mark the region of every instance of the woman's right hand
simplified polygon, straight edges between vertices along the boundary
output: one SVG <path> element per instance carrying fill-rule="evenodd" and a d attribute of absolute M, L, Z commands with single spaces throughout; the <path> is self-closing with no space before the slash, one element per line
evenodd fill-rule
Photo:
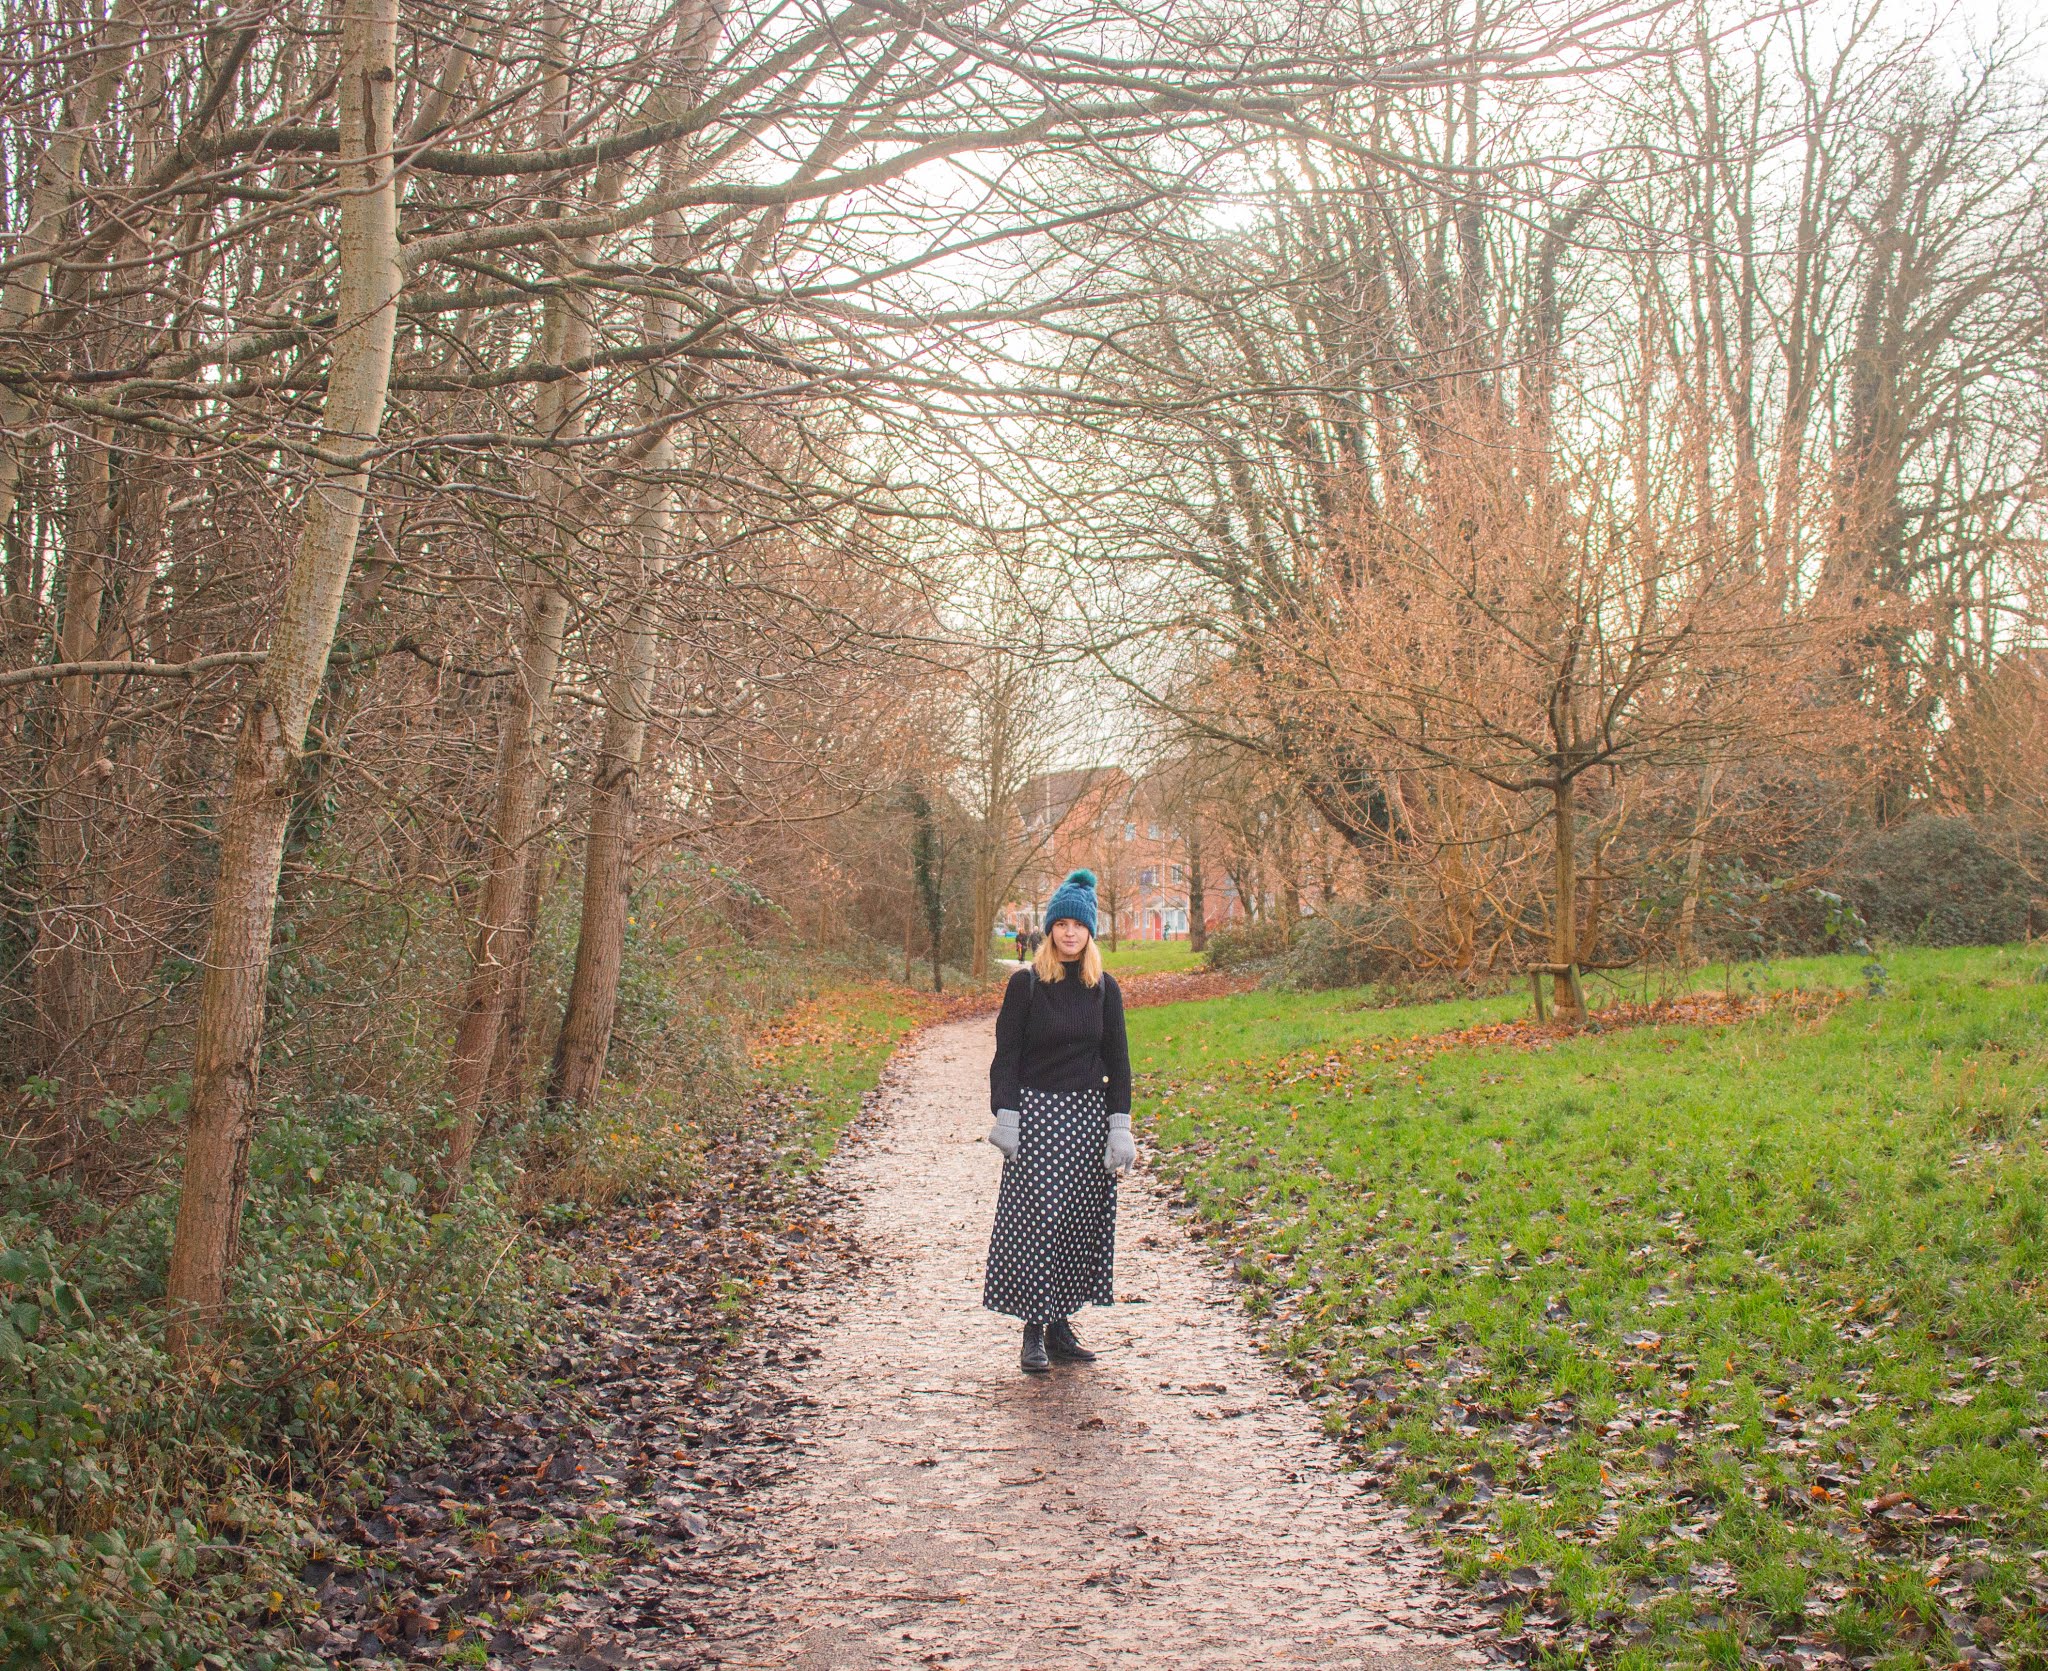
<path fill-rule="evenodd" d="M 991 1129 L 987 1135 L 987 1140 L 1000 1150 L 1006 1160 L 1016 1154 L 1019 1146 L 1019 1111 L 1004 1109 L 997 1112 Z"/>

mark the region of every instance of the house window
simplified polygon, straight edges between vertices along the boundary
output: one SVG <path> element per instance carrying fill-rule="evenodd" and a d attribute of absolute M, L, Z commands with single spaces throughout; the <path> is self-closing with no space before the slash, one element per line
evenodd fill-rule
<path fill-rule="evenodd" d="M 1184 880 L 1183 866 L 1176 864 L 1171 867 L 1170 872 L 1172 883 L 1181 884 Z"/>
<path fill-rule="evenodd" d="M 1153 868 L 1146 868 L 1140 872 L 1140 885 L 1148 888 L 1157 886 L 1157 871 Z"/>
<path fill-rule="evenodd" d="M 1148 823 L 1147 830 L 1148 839 L 1154 841 L 1160 840 L 1160 827 L 1156 821 Z"/>
<path fill-rule="evenodd" d="M 1135 841 L 1137 834 L 1137 825 L 1133 822 L 1127 822 L 1124 826 L 1124 839 L 1128 841 Z"/>

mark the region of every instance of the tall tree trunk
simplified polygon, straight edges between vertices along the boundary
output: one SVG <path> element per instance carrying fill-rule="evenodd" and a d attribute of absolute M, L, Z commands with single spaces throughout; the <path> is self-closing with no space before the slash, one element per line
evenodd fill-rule
<path fill-rule="evenodd" d="M 550 766 L 552 704 L 569 612 L 569 575 L 577 560 L 575 519 L 582 513 L 572 444 L 584 433 L 585 376 L 572 374 L 551 384 L 537 403 L 536 429 L 572 450 L 552 463 L 548 473 L 547 524 L 540 534 L 546 556 L 529 570 L 525 624 L 500 741 L 496 800 L 486 844 L 486 870 L 479 892 L 470 972 L 462 993 L 448 1075 L 452 1119 L 437 1194 L 444 1203 L 462 1189 L 475 1150 L 508 1015 L 508 999 L 530 928 L 526 920 L 527 869 Z M 572 289 L 551 296 L 543 335 L 551 364 L 574 364 L 591 350 L 592 324 Z M 573 88 L 564 69 L 569 54 L 562 49 L 547 77 L 549 121 L 558 140 L 568 132 Z M 561 7 L 551 2 L 540 19 L 541 34 L 560 45 L 571 27 Z M 593 182 L 592 202 L 611 202 L 622 183 L 616 167 L 605 167 Z M 591 254 L 587 241 L 563 251 L 555 263 L 563 277 L 571 276 Z"/>
<path fill-rule="evenodd" d="M 1186 835 L 1189 939 L 1190 949 L 1198 955 L 1205 950 L 1207 936 L 1205 886 L 1200 835 L 1198 822 L 1190 818 Z"/>
<path fill-rule="evenodd" d="M 909 793 L 912 818 L 912 866 L 914 890 L 927 938 L 933 990 L 942 991 L 942 937 L 944 904 L 941 842 L 929 797 L 915 788 Z"/>
<path fill-rule="evenodd" d="M 525 626 L 507 699 L 496 772 L 497 795 L 486 843 L 485 875 L 478 890 L 470 972 L 462 991 L 448 1077 L 452 1122 L 443 1159 L 439 1196 L 444 1202 L 460 1189 L 474 1154 L 524 933 L 528 862 L 551 763 L 552 705 L 569 611 L 567 573 L 575 557 L 566 519 L 575 507 L 568 466 L 553 470 L 544 538 L 552 550 L 530 573 Z M 539 429 L 559 440 L 572 441 L 582 433 L 582 378 L 571 377 L 554 384 L 543 405 Z M 571 301 L 559 298 L 549 332 L 557 364 L 588 352 L 591 334 L 587 319 Z"/>
<path fill-rule="evenodd" d="M 1016 777 L 1019 750 L 1024 744 L 1022 699 L 1027 684 L 1023 661 L 1005 643 L 990 644 L 970 677 L 967 702 L 974 717 L 974 755 L 975 813 L 980 824 L 972 850 L 969 974 L 977 982 L 989 974 L 997 913 L 1018 872 L 1012 830 L 1019 787 Z M 1004 636 L 1000 622 L 995 634 Z"/>
<path fill-rule="evenodd" d="M 38 159 L 35 182 L 21 234 L 10 253 L 15 264 L 0 290 L 0 335 L 20 334 L 43 310 L 54 257 L 62 241 L 78 187 L 87 140 L 101 125 L 141 37 L 142 9 L 136 0 L 118 0 L 87 60 L 81 82 L 66 100 L 64 126 L 51 135 Z M 35 405 L 31 396 L 13 385 L 0 387 L 0 527 L 13 515 L 23 461 L 17 449 Z"/>
<path fill-rule="evenodd" d="M 40 878 L 33 965 L 34 988 L 43 1040 L 41 1070 L 66 1074 L 63 1097 L 68 1160 L 82 1100 L 87 1094 L 87 1037 L 92 1027 L 92 974 L 88 949 L 95 939 L 92 840 L 102 788 L 95 770 L 98 752 L 94 678 L 83 674 L 59 681 L 53 693 L 47 799 L 37 829 Z M 106 556 L 109 528 L 110 450 L 104 432 L 76 444 L 66 528 L 63 612 L 59 636 L 60 659 L 69 663 L 90 659 L 98 642 L 107 579 Z"/>
<path fill-rule="evenodd" d="M 1291 945 L 1299 929 L 1301 913 L 1301 892 L 1293 816 L 1289 813 L 1282 817 L 1278 845 L 1278 861 L 1280 869 L 1279 901 L 1282 938 Z"/>
<path fill-rule="evenodd" d="M 568 612 L 568 595 L 550 578 L 535 582 L 539 592 L 530 609 L 508 698 L 498 757 L 496 802 L 486 844 L 485 874 L 478 890 L 470 973 L 463 989 L 449 1075 L 453 1121 L 443 1162 L 443 1197 L 460 1189 L 474 1151 L 521 941 L 530 847 L 545 789 L 553 695 Z"/>
<path fill-rule="evenodd" d="M 396 185 L 391 158 L 397 0 L 343 0 L 339 89 L 340 181 L 336 322 L 322 424 L 325 449 L 340 462 L 323 463 L 313 485 L 267 659 L 244 703 L 225 818 L 196 1028 L 192 1090 L 180 1201 L 167 1282 L 172 1352 L 186 1359 L 218 1316 L 236 1257 L 253 1125 L 267 974 L 279 872 L 298 754 L 331 646 L 367 496 L 369 455 L 382 425 L 392 361 L 401 277 Z"/>
<path fill-rule="evenodd" d="M 1676 934 L 1675 955 L 1680 969 L 1689 969 L 1696 960 L 1696 924 L 1703 889 L 1707 826 L 1710 818 L 1713 794 L 1720 772 L 1719 764 L 1711 764 L 1702 769 L 1697 796 L 1693 826 L 1687 843 L 1684 888 Z"/>
<path fill-rule="evenodd" d="M 504 1106 L 517 1101 L 531 1063 L 531 975 L 539 909 L 546 888 L 548 867 L 544 853 L 533 853 L 524 865 L 525 886 L 519 916 L 510 944 L 504 996 L 504 1011 L 487 1080 L 486 1101 L 489 1106 Z"/>
<path fill-rule="evenodd" d="M 1554 854 L 1555 861 L 1552 963 L 1558 967 L 1553 977 L 1553 1005 L 1560 1018 L 1583 1019 L 1574 983 L 1566 970 L 1578 962 L 1575 803 L 1575 778 L 1563 777 L 1553 786 Z"/>
<path fill-rule="evenodd" d="M 672 559 L 676 530 L 676 492 L 667 479 L 677 464 L 676 448 L 662 422 L 682 391 L 652 368 L 642 371 L 639 388 L 642 422 L 657 428 L 644 463 L 648 474 L 628 532 L 632 569 L 629 613 L 607 689 L 606 727 L 593 777 L 586 838 L 579 928 L 572 977 L 549 1074 L 547 1100 L 589 1109 L 599 1092 L 616 1018 L 631 894 L 631 851 L 637 824 L 637 787 L 645 756 L 658 650 L 656 591 Z M 675 100 L 704 64 L 724 16 L 723 0 L 697 0 L 676 21 L 679 79 L 669 94 Z M 681 330 L 681 305 L 672 295 L 646 299 L 642 327 L 649 341 L 668 340 Z M 685 236 L 680 217 L 671 212 L 654 225 L 654 246 L 665 261 L 685 259 Z M 672 143 L 661 160 L 662 179 L 673 180 L 686 166 L 683 149 Z"/>
<path fill-rule="evenodd" d="M 586 844 L 580 924 L 572 980 L 549 1077 L 548 1100 L 588 1109 L 599 1091 L 615 1019 L 630 899 L 631 851 L 636 823 L 635 785 L 643 763 L 655 681 L 658 638 L 652 589 L 674 535 L 673 492 L 659 477 L 673 466 L 673 448 L 664 440 L 649 461 L 658 478 L 645 497 L 635 528 L 637 584 L 608 701 L 606 726 L 593 783 Z"/>
<path fill-rule="evenodd" d="M 996 910 L 994 868 L 996 857 L 985 845 L 977 850 L 971 902 L 971 926 L 970 975 L 977 981 L 986 978 L 989 971 Z M 984 834 L 984 844 L 991 839 Z"/>

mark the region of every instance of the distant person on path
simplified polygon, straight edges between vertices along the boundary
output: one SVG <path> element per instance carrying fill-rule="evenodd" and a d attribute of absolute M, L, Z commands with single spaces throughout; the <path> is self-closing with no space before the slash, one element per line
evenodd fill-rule
<path fill-rule="evenodd" d="M 1096 1356 L 1080 1344 L 1068 1319 L 1084 1304 L 1112 1304 L 1117 1179 L 1135 1164 L 1136 1152 L 1131 1130 L 1132 1080 L 1121 996 L 1094 943 L 1097 909 L 1094 875 L 1076 870 L 1055 890 L 1044 912 L 1044 934 L 1031 964 L 1010 976 L 996 1024 L 996 1048 L 990 1072 L 993 1125 L 988 1138 L 1005 1156 L 985 1278 L 983 1306 L 1023 1320 L 1022 1370 L 1030 1375 L 1049 1371 L 1051 1360 L 1090 1362 Z"/>

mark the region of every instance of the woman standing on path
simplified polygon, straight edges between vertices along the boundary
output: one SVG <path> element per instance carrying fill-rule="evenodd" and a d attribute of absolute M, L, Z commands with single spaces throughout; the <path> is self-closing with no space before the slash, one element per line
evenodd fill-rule
<path fill-rule="evenodd" d="M 1117 1178 L 1136 1162 L 1130 1123 L 1132 1083 L 1121 996 L 1094 943 L 1097 913 L 1094 875 L 1077 869 L 1055 890 L 1045 910 L 1045 936 L 1030 966 L 1010 976 L 996 1025 L 996 1049 L 990 1072 L 994 1125 L 988 1138 L 1005 1156 L 985 1279 L 983 1306 L 1024 1320 L 1021 1367 L 1027 1373 L 1045 1373 L 1053 1360 L 1093 1362 L 1067 1319 L 1084 1304 L 1112 1304 Z"/>

